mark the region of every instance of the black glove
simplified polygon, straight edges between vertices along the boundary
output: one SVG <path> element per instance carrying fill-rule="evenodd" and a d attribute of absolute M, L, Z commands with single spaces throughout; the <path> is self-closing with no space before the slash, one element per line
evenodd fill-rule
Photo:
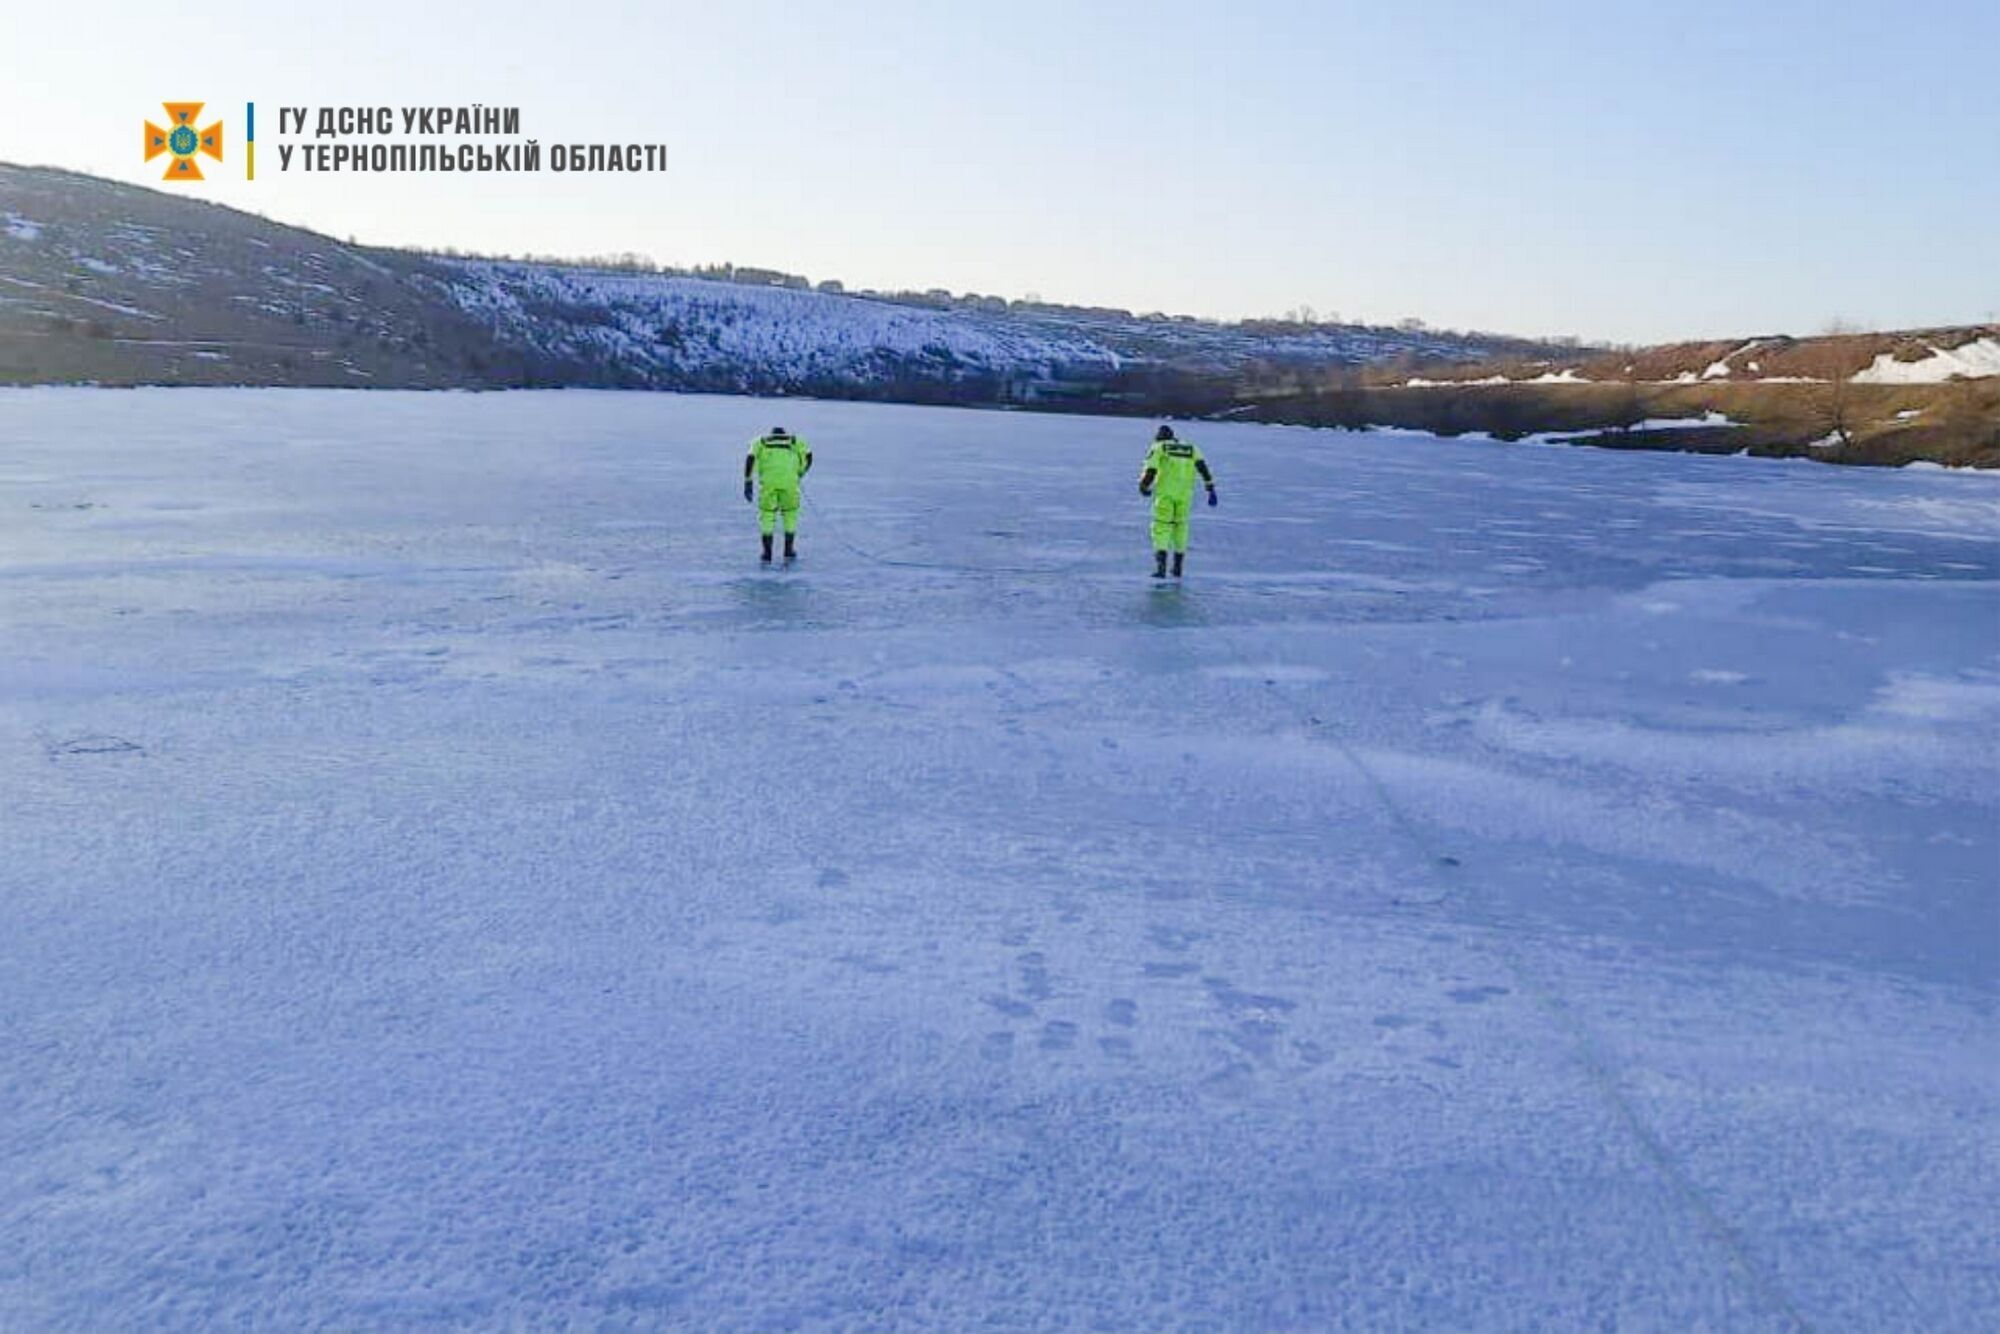
<path fill-rule="evenodd" d="M 1207 503 L 1209 507 L 1216 507 L 1218 504 L 1218 497 L 1215 488 L 1211 486 L 1207 490 Z"/>
<path fill-rule="evenodd" d="M 754 486 L 751 480 L 745 479 L 743 486 L 743 494 L 745 502 L 752 502 L 754 499 Z"/>
<path fill-rule="evenodd" d="M 1151 497 L 1151 488 L 1143 483 L 1139 487 L 1139 492 L 1142 497 Z"/>

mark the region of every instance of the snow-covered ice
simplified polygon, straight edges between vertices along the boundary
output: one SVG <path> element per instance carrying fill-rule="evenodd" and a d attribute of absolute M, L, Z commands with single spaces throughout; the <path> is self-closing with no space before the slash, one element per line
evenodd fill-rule
<path fill-rule="evenodd" d="M 1212 1328 L 1981 1330 L 2000 1327 L 1995 986 L 2000 940 L 2000 484 L 1986 476 L 1196 423 L 1223 505 L 1197 513 L 1187 587 L 1151 586 L 1135 475 L 1150 432 L 1142 421 L 657 395 L 24 390 L 0 401 L 0 1328 Z M 781 421 L 815 445 L 798 570 L 761 572 L 737 483 L 744 440 Z"/>

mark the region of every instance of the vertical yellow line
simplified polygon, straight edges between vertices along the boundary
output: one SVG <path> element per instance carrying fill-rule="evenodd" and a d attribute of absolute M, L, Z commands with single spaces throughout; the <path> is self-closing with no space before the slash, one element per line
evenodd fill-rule
<path fill-rule="evenodd" d="M 246 179 L 255 181 L 255 166 L 254 141 L 246 143 Z"/>

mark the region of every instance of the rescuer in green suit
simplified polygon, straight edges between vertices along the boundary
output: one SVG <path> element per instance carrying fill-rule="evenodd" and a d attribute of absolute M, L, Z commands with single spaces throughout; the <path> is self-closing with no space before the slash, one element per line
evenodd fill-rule
<path fill-rule="evenodd" d="M 807 442 L 778 426 L 751 443 L 744 463 L 744 499 L 758 502 L 762 560 L 765 564 L 773 560 L 773 538 L 778 519 L 782 515 L 784 535 L 783 557 L 788 562 L 797 558 L 795 545 L 801 481 L 812 466 L 813 456 Z"/>
<path fill-rule="evenodd" d="M 1155 557 L 1154 579 L 1162 579 L 1168 576 L 1168 557 L 1172 555 L 1172 575 L 1177 578 L 1183 573 L 1188 534 L 1189 513 L 1197 475 L 1206 489 L 1207 504 L 1213 508 L 1218 502 L 1214 480 L 1204 456 L 1194 444 L 1176 438 L 1171 426 L 1161 425 L 1147 455 L 1139 481 L 1140 495 L 1153 497 L 1151 533 Z"/>

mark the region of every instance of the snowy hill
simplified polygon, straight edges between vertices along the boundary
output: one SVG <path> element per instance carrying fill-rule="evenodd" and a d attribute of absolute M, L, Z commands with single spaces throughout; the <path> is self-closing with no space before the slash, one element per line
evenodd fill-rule
<path fill-rule="evenodd" d="M 421 281 L 426 266 L 190 198 L 74 173 L 0 165 L 0 384 L 87 380 L 113 383 L 443 386 L 521 369 L 479 357 L 491 340 Z"/>
<path fill-rule="evenodd" d="M 1249 326 L 978 298 L 848 295 L 747 282 L 610 271 L 572 265 L 455 259 L 352 245 L 180 195 L 61 171 L 0 165 L 0 384 L 87 380 L 110 383 L 458 386 L 576 385 L 789 393 L 975 403 L 1158 404 L 1179 390 L 1265 363 L 1313 371 L 1394 361 L 1435 365 L 1549 350 L 1520 340 L 1350 326 Z"/>
<path fill-rule="evenodd" d="M 481 261 L 448 261 L 447 291 L 461 311 L 490 323 L 497 336 L 554 358 L 596 367 L 624 383 L 739 391 L 871 389 L 886 391 L 907 380 L 944 384 L 991 378 L 1051 381 L 1066 374 L 1109 375 L 1120 367 L 1119 355 L 1098 341 L 1012 322 L 788 288 L 540 265 Z"/>
<path fill-rule="evenodd" d="M 749 392 L 779 390 L 895 397 L 897 391 L 950 385 L 990 401 L 1036 401 L 1115 385 L 1122 373 L 1144 371 L 1228 376 L 1254 363 L 1288 364 L 1309 369 L 1397 362 L 1453 363 L 1521 348 L 1521 343 L 1401 330 L 1330 326 L 1264 331 L 1241 326 L 1042 305 L 986 306 L 948 303 L 940 309 L 879 296 L 548 264 L 479 260 L 444 260 L 450 297 L 460 309 L 491 324 L 500 339 L 550 358 L 583 363 L 619 382 Z"/>

